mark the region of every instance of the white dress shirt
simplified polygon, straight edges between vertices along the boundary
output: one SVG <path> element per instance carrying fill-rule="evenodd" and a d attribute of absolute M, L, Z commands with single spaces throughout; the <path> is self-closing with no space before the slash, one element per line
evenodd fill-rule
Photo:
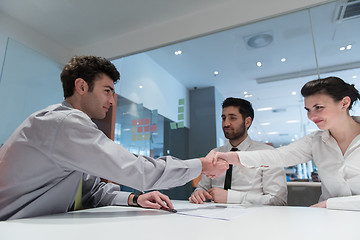
<path fill-rule="evenodd" d="M 283 168 L 247 168 L 240 166 L 233 165 L 231 189 L 228 190 L 227 199 L 227 203 L 249 204 L 260 205 L 286 205 L 287 199 L 287 186 L 285 174 Z M 224 188 L 225 177 L 226 173 L 217 178 L 211 179 L 203 175 L 195 191 L 199 189 L 203 189 L 207 191 L 212 187 Z M 260 142 L 254 141 L 248 136 L 242 143 L 237 146 L 239 151 L 250 151 L 266 149 L 272 149 L 272 147 Z M 220 152 L 229 152 L 232 147 L 230 143 L 229 143 L 213 150 Z"/>
<path fill-rule="evenodd" d="M 360 134 L 350 144 L 344 155 L 342 153 L 335 139 L 331 136 L 330 131 L 325 131 L 317 131 L 302 138 L 297 141 L 286 146 L 271 150 L 266 150 L 251 152 L 237 152 L 241 163 L 245 166 L 250 167 L 269 166 L 274 167 L 278 166 L 285 167 L 307 162 L 313 159 L 317 167 L 322 183 L 322 194 L 319 201 L 327 200 L 327 208 L 337 209 L 360 210 Z M 360 117 L 353 117 L 355 121 L 360 122 Z"/>
<path fill-rule="evenodd" d="M 197 159 L 184 161 L 175 159 L 169 156 L 156 159 L 132 154 L 120 145 L 115 143 L 104 135 L 84 112 L 73 108 L 70 104 L 65 101 L 61 104 L 54 105 L 33 114 L 23 122 L 0 149 L 0 220 L 20 218 L 66 212 L 72 207 L 81 178 L 83 177 L 83 206 L 90 207 L 109 205 L 127 205 L 128 192 L 121 192 L 118 185 L 98 182 L 100 177 L 143 191 L 154 189 L 164 189 L 182 185 L 200 175 L 202 167 L 201 161 Z"/>

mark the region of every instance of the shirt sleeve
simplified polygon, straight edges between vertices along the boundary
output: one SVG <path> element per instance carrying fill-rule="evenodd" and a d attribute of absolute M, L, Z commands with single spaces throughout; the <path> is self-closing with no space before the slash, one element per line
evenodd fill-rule
<path fill-rule="evenodd" d="M 263 194 L 257 192 L 245 191 L 238 191 L 230 189 L 228 191 L 227 199 L 227 203 L 245 204 L 262 205 L 277 205 L 282 206 L 287 204 L 287 187 L 285 175 L 283 168 L 269 168 L 263 170 L 263 178 L 262 182 L 263 186 Z"/>
<path fill-rule="evenodd" d="M 131 192 L 120 191 L 120 186 L 116 184 L 110 183 L 100 182 L 100 178 L 86 174 L 83 174 L 83 187 L 82 191 L 83 193 L 82 200 L 84 208 L 95 207 L 113 205 L 121 205 L 128 206 L 128 198 Z"/>
<path fill-rule="evenodd" d="M 360 211 L 360 195 L 357 195 L 353 196 L 341 197 L 329 198 L 326 203 L 328 209 L 347 210 L 353 210 Z"/>
<path fill-rule="evenodd" d="M 312 135 L 308 135 L 295 142 L 285 146 L 270 150 L 246 151 L 237 151 L 241 164 L 246 167 L 286 167 L 295 165 L 306 162 L 312 159 Z"/>
<path fill-rule="evenodd" d="M 154 159 L 149 157 L 133 155 L 120 145 L 107 138 L 85 114 L 74 113 L 67 117 L 60 123 L 50 149 L 49 156 L 60 167 L 70 170 L 75 170 L 107 179 L 120 184 L 126 185 L 141 191 L 156 189 L 166 189 L 184 184 L 200 175 L 202 167 L 200 159 L 182 160 L 176 159 L 170 156 L 162 157 L 158 159 Z"/>
<path fill-rule="evenodd" d="M 211 188 L 212 188 L 211 178 L 209 178 L 204 175 L 202 175 L 197 187 L 194 192 L 197 190 L 202 189 L 206 191 L 207 191 Z"/>

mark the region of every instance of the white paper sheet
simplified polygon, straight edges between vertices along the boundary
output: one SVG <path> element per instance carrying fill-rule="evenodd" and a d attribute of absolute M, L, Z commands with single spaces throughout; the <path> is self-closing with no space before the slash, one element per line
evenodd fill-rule
<path fill-rule="evenodd" d="M 239 217 L 247 213 L 252 210 L 240 205 L 227 204 L 207 203 L 201 204 L 177 203 L 173 205 L 177 211 L 177 214 L 209 218 L 215 219 L 226 220 L 231 220 Z"/>

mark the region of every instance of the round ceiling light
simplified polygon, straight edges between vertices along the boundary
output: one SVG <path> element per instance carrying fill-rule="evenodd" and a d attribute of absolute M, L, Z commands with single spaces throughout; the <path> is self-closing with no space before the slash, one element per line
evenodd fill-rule
<path fill-rule="evenodd" d="M 267 33 L 263 33 L 255 35 L 251 37 L 247 40 L 248 47 L 249 46 L 253 48 L 261 48 L 267 46 L 273 41 L 273 37 L 271 34 Z"/>

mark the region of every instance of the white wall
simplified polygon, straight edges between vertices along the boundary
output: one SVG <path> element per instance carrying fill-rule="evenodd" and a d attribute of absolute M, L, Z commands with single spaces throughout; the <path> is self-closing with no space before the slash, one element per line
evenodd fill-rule
<path fill-rule="evenodd" d="M 63 99 L 63 93 L 59 76 L 61 71 L 59 64 L 18 42 L 9 38 L 0 84 L 0 141 L 0 145 L 6 141 L 11 134 L 31 113 L 44 108 L 49 105 L 61 102 Z"/>
<path fill-rule="evenodd" d="M 65 48 L 23 25 L 9 18 L 0 12 L 0 106 L 0 114 L 1 118 L 0 133 L 0 145 L 4 142 L 21 122 L 30 114 L 35 111 L 54 103 L 63 101 L 62 90 L 60 79 L 60 73 L 64 63 L 67 62 L 70 55 L 70 50 Z M 7 44 L 9 40 L 11 51 L 6 52 Z M 4 63 L 5 55 L 6 53 L 6 59 Z"/>
<path fill-rule="evenodd" d="M 138 104 L 143 102 L 143 106 L 151 110 L 157 109 L 158 113 L 178 123 L 178 99 L 185 98 L 185 126 L 189 127 L 189 91 L 173 77 L 155 62 L 145 53 L 141 53 L 114 61 L 113 62 L 121 74 L 120 81 L 116 84 L 115 89 L 118 94 Z M 140 84 L 143 88 L 139 88 Z"/>
<path fill-rule="evenodd" d="M 71 50 L 67 48 L 62 46 L 51 40 L 32 30 L 26 26 L 11 19 L 2 13 L 0 11 L 0 66 L 2 66 L 4 58 L 6 43 L 8 38 L 11 38 L 50 58 L 59 63 L 63 65 L 68 61 L 71 55 Z"/>

